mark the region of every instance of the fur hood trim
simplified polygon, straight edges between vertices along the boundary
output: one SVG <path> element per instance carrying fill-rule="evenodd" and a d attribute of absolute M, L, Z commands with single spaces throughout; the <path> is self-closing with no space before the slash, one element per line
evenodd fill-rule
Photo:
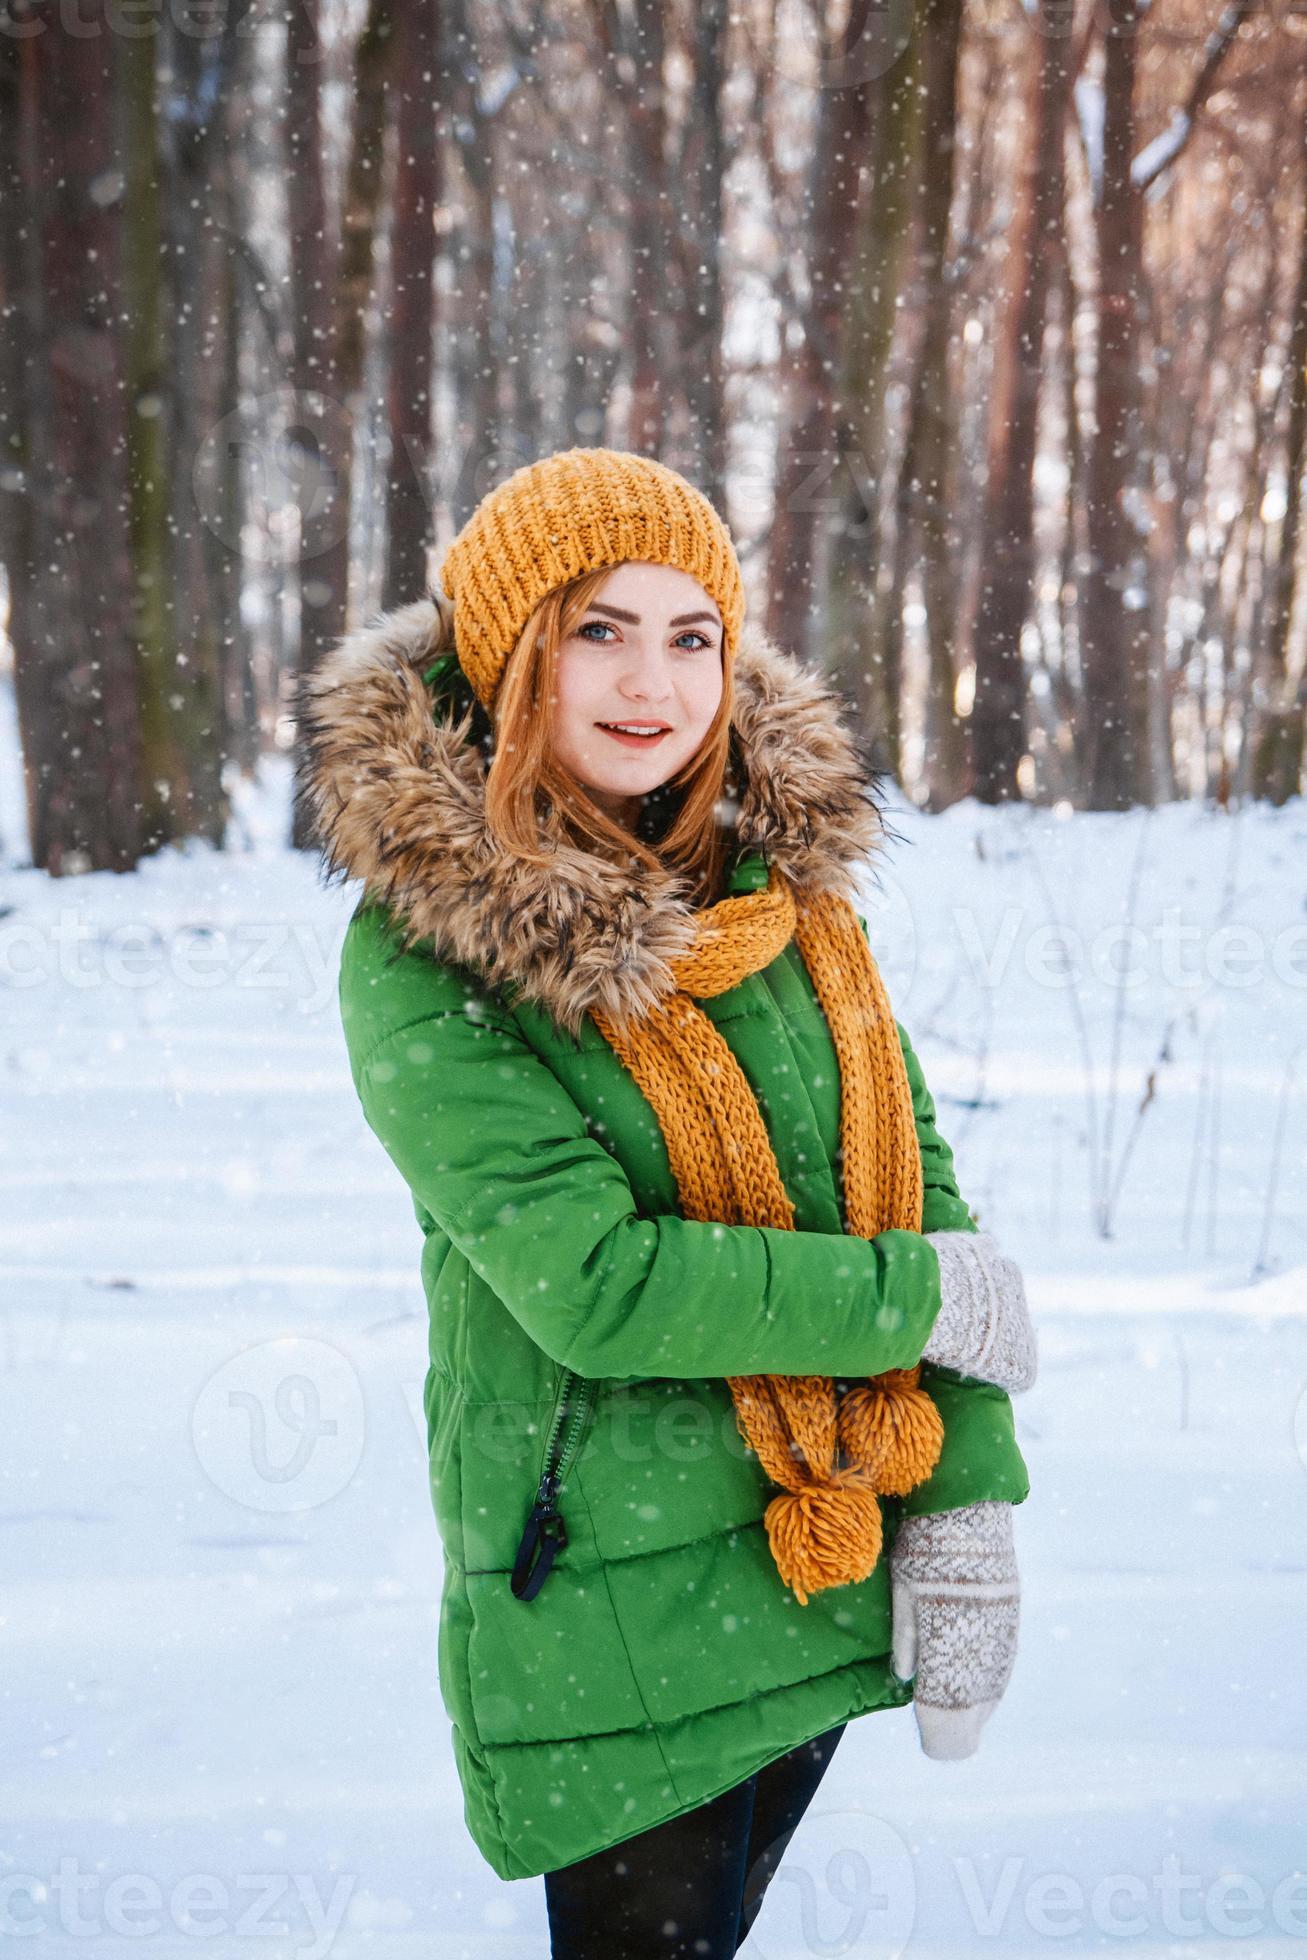
<path fill-rule="evenodd" d="M 557 839 L 549 866 L 531 866 L 501 847 L 488 830 L 485 812 L 486 752 L 473 733 L 477 704 L 459 710 L 430 690 L 422 675 L 440 654 L 438 609 L 425 598 L 376 617 L 340 641 L 299 686 L 296 707 L 301 743 L 295 800 L 320 845 L 325 880 L 362 879 L 366 896 L 389 907 L 406 947 L 427 940 L 434 956 L 470 966 L 492 990 L 510 985 L 575 1035 L 589 1010 L 597 1006 L 619 1021 L 641 1017 L 676 986 L 668 962 L 694 945 L 698 918 L 683 874 L 614 864 Z M 780 649 L 759 626 L 746 619 L 736 651 L 733 729 L 741 779 L 738 805 L 731 806 L 737 853 L 759 852 L 801 891 L 832 890 L 856 901 L 859 875 L 884 842 L 885 826 L 871 771 L 831 684 Z"/>

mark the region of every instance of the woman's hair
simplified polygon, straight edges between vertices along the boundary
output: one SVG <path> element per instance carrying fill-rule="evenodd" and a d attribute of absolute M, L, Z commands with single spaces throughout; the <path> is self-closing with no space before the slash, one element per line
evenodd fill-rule
<path fill-rule="evenodd" d="M 647 795 L 638 834 L 626 830 L 592 800 L 579 780 L 554 757 L 551 736 L 559 647 L 585 614 L 593 597 L 613 568 L 604 566 L 555 588 L 542 600 L 524 626 L 506 666 L 493 707 L 493 753 L 486 785 L 486 819 L 501 844 L 530 863 L 547 864 L 551 854 L 541 835 L 541 817 L 552 804 L 570 842 L 604 856 L 633 858 L 652 868 L 669 867 L 688 874 L 693 902 L 709 905 L 718 899 L 727 848 L 724 801 L 736 795 L 730 774 L 733 695 L 732 663 L 724 662 L 722 696 L 712 722 L 696 754 L 664 784 Z"/>

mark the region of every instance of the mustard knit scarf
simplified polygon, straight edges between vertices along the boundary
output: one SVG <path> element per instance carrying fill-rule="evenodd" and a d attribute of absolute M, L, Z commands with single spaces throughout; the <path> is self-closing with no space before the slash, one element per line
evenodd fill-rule
<path fill-rule="evenodd" d="M 631 1073 L 659 1120 L 686 1218 L 794 1229 L 794 1215 L 757 1101 L 730 1047 L 695 1001 L 723 993 L 772 962 L 795 939 L 833 1036 L 840 1070 L 840 1133 L 846 1230 L 869 1239 L 888 1228 L 921 1231 L 923 1182 L 910 1085 L 886 989 L 851 904 L 836 894 L 820 893 L 800 901 L 788 881 L 772 866 L 766 890 L 728 898 L 700 911 L 696 947 L 671 963 L 678 988 L 638 1023 L 620 1025 L 601 1009 L 593 1011 L 594 1022 Z M 746 1375 L 728 1378 L 740 1431 L 780 1493 L 766 1506 L 765 1523 L 775 1565 L 801 1605 L 823 1589 L 863 1580 L 875 1569 L 883 1541 L 879 1494 L 905 1494 L 928 1476 L 940 1457 L 942 1422 L 914 1367 L 882 1373 L 837 1399 L 831 1377 Z"/>

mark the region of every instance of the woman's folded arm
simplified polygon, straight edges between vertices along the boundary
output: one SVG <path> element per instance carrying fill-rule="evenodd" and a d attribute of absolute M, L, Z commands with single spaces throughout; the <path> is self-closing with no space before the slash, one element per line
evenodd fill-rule
<path fill-rule="evenodd" d="M 700 1378 L 747 1374 L 872 1374 L 918 1361 L 940 1305 L 938 1257 L 921 1234 L 891 1229 L 873 1238 L 687 1220 L 676 1214 L 641 1217 L 625 1172 L 587 1128 L 584 1116 L 558 1079 L 510 1023 L 488 1018 L 478 995 L 470 1013 L 453 1006 L 402 1025 L 371 1043 L 354 1070 L 366 1119 L 420 1204 L 543 1350 L 582 1375 L 633 1379 L 645 1376 Z"/>

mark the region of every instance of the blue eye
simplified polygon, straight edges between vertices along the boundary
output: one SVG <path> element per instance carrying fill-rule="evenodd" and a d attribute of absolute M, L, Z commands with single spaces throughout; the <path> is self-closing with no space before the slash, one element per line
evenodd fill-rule
<path fill-rule="evenodd" d="M 675 644 L 679 646 L 688 638 L 699 643 L 695 646 L 681 649 L 690 652 L 698 652 L 712 648 L 714 643 L 705 635 L 696 629 L 686 629 L 682 634 L 678 635 Z M 603 620 L 589 620 L 577 629 L 577 637 L 591 638 L 593 644 L 609 644 L 610 642 L 592 638 L 592 629 L 606 633 L 616 631 L 611 623 Z"/>

